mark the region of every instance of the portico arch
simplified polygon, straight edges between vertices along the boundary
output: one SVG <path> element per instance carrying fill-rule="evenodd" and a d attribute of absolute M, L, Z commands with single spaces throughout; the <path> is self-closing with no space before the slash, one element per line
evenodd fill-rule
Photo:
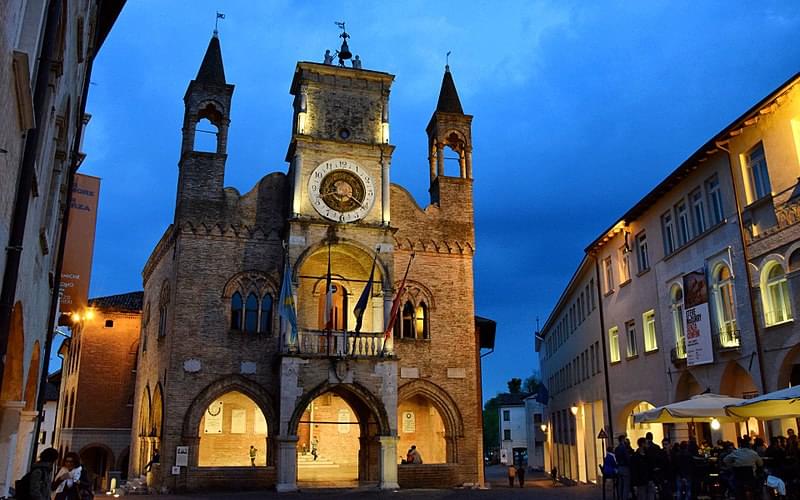
<path fill-rule="evenodd" d="M 356 382 L 345 384 L 332 384 L 326 381 L 304 394 L 296 406 L 289 423 L 289 434 L 296 436 L 301 418 L 305 410 L 312 401 L 323 394 L 330 392 L 344 399 L 357 414 L 362 430 L 371 422 L 375 425 L 378 435 L 388 436 L 392 434 L 388 416 L 382 402 L 367 389 Z M 361 416 L 369 417 L 362 421 Z"/>
<path fill-rule="evenodd" d="M 0 389 L 0 401 L 18 401 L 22 400 L 23 392 L 23 383 L 24 375 L 23 371 L 24 349 L 24 341 L 23 308 L 21 303 L 17 302 L 14 306 L 11 321 L 3 374 L 2 385 Z"/>
<path fill-rule="evenodd" d="M 747 396 L 751 397 L 758 394 L 759 390 L 750 374 L 736 361 L 730 361 L 727 365 L 721 377 L 719 394 L 740 398 Z"/>
<path fill-rule="evenodd" d="M 272 448 L 272 437 L 278 427 L 276 417 L 274 398 L 263 386 L 241 375 L 229 375 L 210 384 L 195 397 L 185 415 L 182 430 L 182 436 L 185 443 L 198 443 L 198 430 L 204 415 L 209 406 L 223 395 L 234 392 L 240 393 L 250 399 L 260 410 L 267 423 L 267 433 L 264 447 L 266 451 L 265 464 L 274 465 L 274 454 Z M 197 446 L 191 446 L 189 460 L 190 466 L 198 466 L 198 459 Z M 264 449 L 260 449 L 259 453 L 264 453 Z"/>
<path fill-rule="evenodd" d="M 463 420 L 460 412 L 456 404 L 447 392 L 437 385 L 427 380 L 417 379 L 402 385 L 398 390 L 398 410 L 402 407 L 403 403 L 411 401 L 418 398 L 431 404 L 442 421 L 444 427 L 445 455 L 447 463 L 458 463 L 458 439 L 464 435 Z M 397 430 L 402 440 L 402 427 Z M 403 425 L 398 423 L 399 428 Z M 404 451 L 401 446 L 400 451 Z"/>

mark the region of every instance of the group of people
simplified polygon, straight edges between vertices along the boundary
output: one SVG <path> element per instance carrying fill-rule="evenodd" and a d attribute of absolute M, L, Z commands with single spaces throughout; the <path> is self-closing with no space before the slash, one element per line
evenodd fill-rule
<path fill-rule="evenodd" d="M 417 449 L 416 445 L 412 445 L 407 452 L 405 459 L 401 459 L 401 464 L 421 464 L 423 463 L 421 454 Z"/>
<path fill-rule="evenodd" d="M 525 479 L 525 466 L 521 463 L 515 465 L 513 462 L 508 465 L 508 469 L 507 471 L 508 475 L 509 487 L 514 487 L 515 483 L 515 477 L 518 481 L 520 489 L 524 487 Z"/>
<path fill-rule="evenodd" d="M 714 448 L 707 441 L 700 444 L 693 438 L 672 444 L 668 438 L 663 439 L 660 446 L 653 441 L 653 435 L 649 431 L 644 437 L 637 439 L 635 451 L 625 434 L 618 436 L 618 445 L 606 458 L 603 468 L 604 474 L 616 476 L 619 500 L 629 500 L 633 493 L 637 500 L 669 499 L 674 497 L 678 500 L 690 500 L 697 496 L 701 480 L 708 483 L 710 471 L 717 472 L 719 480 L 713 486 L 732 494 L 737 498 L 745 498 L 747 492 L 759 490 L 761 482 L 769 476 L 779 489 L 785 492 L 783 479 L 800 475 L 800 448 L 794 431 L 790 429 L 788 438 L 781 436 L 771 438 L 769 447 L 758 437 L 742 436 L 736 448 L 733 443 L 720 440 Z"/>
<path fill-rule="evenodd" d="M 66 453 L 57 472 L 53 474 L 59 458 L 59 452 L 53 448 L 47 448 L 39 455 L 39 459 L 32 467 L 30 472 L 16 483 L 15 497 L 36 500 L 90 500 L 94 497 L 87 471 L 81 464 L 79 454 L 72 452 Z"/>

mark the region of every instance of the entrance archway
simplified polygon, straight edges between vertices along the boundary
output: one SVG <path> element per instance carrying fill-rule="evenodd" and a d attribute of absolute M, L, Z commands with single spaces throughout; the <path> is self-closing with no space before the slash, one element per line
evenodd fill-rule
<path fill-rule="evenodd" d="M 634 422 L 634 414 L 650 410 L 656 407 L 647 401 L 639 401 L 628 404 L 623 410 L 623 416 L 625 419 L 625 427 L 626 435 L 631 442 L 631 446 L 636 449 L 637 439 L 645 437 L 648 432 L 652 432 L 654 443 L 660 444 L 664 436 L 664 428 L 663 424 L 648 424 L 646 423 L 638 424 Z"/>
<path fill-rule="evenodd" d="M 439 412 L 429 399 L 421 395 L 417 395 L 398 403 L 398 453 L 404 454 L 412 446 L 416 446 L 425 464 L 438 464 L 447 462 L 447 442 L 445 438 L 445 424 Z"/>
<path fill-rule="evenodd" d="M 90 444 L 83 448 L 79 453 L 81 464 L 87 471 L 94 491 L 100 492 L 106 490 L 108 483 L 108 473 L 115 463 L 113 453 L 107 446 L 99 444 Z"/>
<path fill-rule="evenodd" d="M 759 393 L 759 390 L 750 374 L 736 361 L 730 361 L 723 372 L 720 382 L 720 394 L 740 398 L 744 398 L 753 397 Z"/>
<path fill-rule="evenodd" d="M 289 423 L 289 434 L 298 436 L 297 453 L 298 481 L 308 486 L 352 486 L 356 484 L 374 484 L 379 481 L 381 448 L 378 437 L 391 435 L 388 416 L 382 402 L 363 387 L 356 383 L 344 384 L 332 384 L 325 382 L 304 396 L 296 408 Z M 322 457 L 330 467 L 326 471 L 314 463 L 312 451 L 316 447 L 318 463 Z"/>
<path fill-rule="evenodd" d="M 256 403 L 249 396 L 237 391 L 230 391 L 218 397 L 207 406 L 200 421 L 198 432 L 199 438 L 198 467 L 229 467 L 266 466 L 267 455 L 266 451 L 268 430 L 265 415 Z M 251 463 L 251 447 L 255 449 L 254 459 Z"/>

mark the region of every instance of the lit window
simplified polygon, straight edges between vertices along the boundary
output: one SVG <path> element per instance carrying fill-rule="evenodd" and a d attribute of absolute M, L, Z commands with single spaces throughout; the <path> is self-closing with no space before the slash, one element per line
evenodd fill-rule
<path fill-rule="evenodd" d="M 721 347 L 735 347 L 739 345 L 738 335 L 736 331 L 736 319 L 733 280 L 729 267 L 723 264 L 719 266 L 714 270 L 713 277 L 713 291 L 718 333 Z"/>
<path fill-rule="evenodd" d="M 416 338 L 421 339 L 429 339 L 428 324 L 428 310 L 427 306 L 423 301 L 416 307 L 415 314 L 415 328 Z"/>
<path fill-rule="evenodd" d="M 243 310 L 243 302 L 241 294 L 237 292 L 232 295 L 231 301 L 231 330 L 241 330 L 242 326 Z"/>
<path fill-rule="evenodd" d="M 619 256 L 620 277 L 621 283 L 625 283 L 631 279 L 630 272 L 630 250 L 626 247 L 628 246 L 624 246 L 619 249 Z"/>
<path fill-rule="evenodd" d="M 673 325 L 673 329 L 675 341 L 676 357 L 679 359 L 686 359 L 686 346 L 683 322 L 683 293 L 681 287 L 676 284 L 671 288 L 671 308 Z"/>
<path fill-rule="evenodd" d="M 792 320 L 793 318 L 790 301 L 791 297 L 789 293 L 788 284 L 785 273 L 779 262 L 771 261 L 762 271 L 762 298 L 765 314 L 765 323 L 768 326 Z"/>
<path fill-rule="evenodd" d="M 657 341 L 655 319 L 655 313 L 653 309 L 643 314 L 644 344 L 645 352 L 649 352 L 657 349 Z"/>
<path fill-rule="evenodd" d="M 664 243 L 664 249 L 666 256 L 671 254 L 676 250 L 675 237 L 675 232 L 674 223 L 671 211 L 668 211 L 661 216 L 662 228 Z"/>
<path fill-rule="evenodd" d="M 645 271 L 650 268 L 646 233 L 643 231 L 636 236 L 636 246 L 638 266 L 638 270 L 640 273 Z"/>
<path fill-rule="evenodd" d="M 611 361 L 612 363 L 621 361 L 620 360 L 619 335 L 619 331 L 618 327 L 612 327 L 609 331 L 609 350 Z"/>
<path fill-rule="evenodd" d="M 626 338 L 627 342 L 626 349 L 626 353 L 627 357 L 632 357 L 637 355 L 638 351 L 636 337 L 636 330 L 634 321 L 630 321 L 625 323 L 626 331 Z"/>
<path fill-rule="evenodd" d="M 685 200 L 681 199 L 675 206 L 675 212 L 677 220 L 678 229 L 677 233 L 678 239 L 678 245 L 681 246 L 687 243 L 692 238 L 688 209 Z"/>
<path fill-rule="evenodd" d="M 750 186 L 751 202 L 762 198 L 767 195 L 771 194 L 771 189 L 767 166 L 763 144 L 760 143 L 747 153 L 746 164 Z"/>
<path fill-rule="evenodd" d="M 710 208 L 711 224 L 714 225 L 722 222 L 724 216 L 722 198 L 719 182 L 717 175 L 715 175 L 705 181 L 706 190 Z"/>
<path fill-rule="evenodd" d="M 706 224 L 705 203 L 702 191 L 697 189 L 690 194 L 690 199 L 692 207 L 692 214 L 695 232 L 699 234 L 703 233 L 707 228 Z"/>
<path fill-rule="evenodd" d="M 604 261 L 604 269 L 605 287 L 606 293 L 613 291 L 613 277 L 612 258 L 608 256 Z"/>

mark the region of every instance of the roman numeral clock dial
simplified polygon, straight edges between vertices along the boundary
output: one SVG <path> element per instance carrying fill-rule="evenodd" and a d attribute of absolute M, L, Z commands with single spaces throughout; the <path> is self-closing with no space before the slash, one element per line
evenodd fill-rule
<path fill-rule="evenodd" d="M 375 185 L 371 177 L 366 170 L 357 163 L 351 160 L 336 158 L 321 163 L 312 171 L 308 185 L 308 189 L 310 200 L 316 211 L 325 218 L 338 223 L 347 223 L 356 221 L 364 218 L 373 206 L 375 199 Z"/>

